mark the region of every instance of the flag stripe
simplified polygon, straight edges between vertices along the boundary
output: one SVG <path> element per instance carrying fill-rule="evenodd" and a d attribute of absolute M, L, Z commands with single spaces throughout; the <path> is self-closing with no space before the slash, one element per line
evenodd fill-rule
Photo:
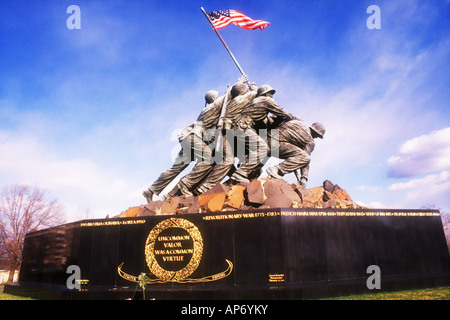
<path fill-rule="evenodd" d="M 216 29 L 221 29 L 227 26 L 232 23 L 240 27 L 245 29 L 249 29 L 253 30 L 259 28 L 262 30 L 267 27 L 270 23 L 266 21 L 260 20 L 254 20 L 250 18 L 242 13 L 238 11 L 229 9 L 231 10 L 227 10 L 215 11 L 208 13 L 209 18 Z"/>

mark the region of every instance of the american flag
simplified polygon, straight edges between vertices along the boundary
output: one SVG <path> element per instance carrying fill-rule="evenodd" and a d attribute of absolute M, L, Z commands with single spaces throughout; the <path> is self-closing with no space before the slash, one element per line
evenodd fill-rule
<path fill-rule="evenodd" d="M 214 11 L 207 13 L 210 20 L 216 29 L 220 29 L 225 27 L 232 23 L 240 27 L 245 29 L 249 29 L 253 30 L 259 28 L 262 30 L 267 27 L 270 23 L 266 21 L 260 20 L 254 20 L 250 18 L 242 13 L 238 11 L 229 9 L 230 10 L 222 10 Z"/>

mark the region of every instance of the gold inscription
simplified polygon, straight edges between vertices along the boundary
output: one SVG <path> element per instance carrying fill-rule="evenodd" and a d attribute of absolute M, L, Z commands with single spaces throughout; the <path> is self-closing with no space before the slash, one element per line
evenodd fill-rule
<path fill-rule="evenodd" d="M 160 222 L 150 231 L 145 246 L 145 251 L 146 261 L 151 274 L 157 277 L 157 279 L 147 279 L 145 283 L 150 284 L 170 282 L 185 283 L 195 283 L 215 281 L 226 277 L 230 275 L 233 269 L 233 263 L 225 258 L 228 267 L 225 271 L 205 277 L 194 279 L 188 277 L 198 268 L 202 257 L 203 249 L 203 240 L 199 230 L 193 223 L 185 219 L 177 218 L 170 218 Z M 140 283 L 140 278 L 126 273 L 122 269 L 124 261 L 118 267 L 117 271 L 120 276 L 125 279 L 136 283 Z M 170 270 L 164 269 L 168 266 Z"/>
<path fill-rule="evenodd" d="M 200 262 L 203 250 L 203 241 L 200 233 L 197 227 L 191 222 L 184 219 L 170 218 L 159 223 L 149 234 L 145 247 L 145 253 L 148 266 L 152 274 L 165 281 L 178 281 L 184 279 L 196 270 Z M 184 262 L 186 258 L 187 265 L 179 270 L 166 270 L 158 263 L 157 256 L 163 262 Z M 164 231 L 169 229 L 173 231 L 177 230 L 186 232 L 187 234 L 163 235 Z M 191 243 L 192 247 L 190 248 L 186 242 Z"/>
<path fill-rule="evenodd" d="M 178 249 L 176 250 L 155 250 L 155 255 L 171 255 L 188 254 L 193 254 L 194 252 L 194 250 L 192 249 Z"/>
<path fill-rule="evenodd" d="M 221 214 L 204 216 L 202 220 L 220 220 L 243 219 L 266 217 L 285 216 L 296 216 L 319 217 L 362 217 L 362 216 L 399 217 L 405 216 L 412 217 L 429 217 L 440 216 L 440 212 L 410 212 L 404 211 L 400 212 L 382 211 L 293 211 L 273 212 L 269 211 L 269 212 L 242 213 L 232 214 Z"/>
<path fill-rule="evenodd" d="M 82 227 L 89 227 L 108 226 L 112 226 L 129 225 L 144 224 L 147 220 L 143 220 L 139 219 L 140 220 L 122 220 L 104 221 L 84 222 L 83 222 L 79 225 Z"/>
<path fill-rule="evenodd" d="M 286 276 L 283 274 L 269 274 L 269 282 L 283 282 L 285 281 L 284 277 Z"/>
<path fill-rule="evenodd" d="M 189 240 L 192 238 L 188 235 L 184 235 L 186 236 L 160 236 L 157 238 L 159 242 L 160 241 L 178 241 Z"/>
<path fill-rule="evenodd" d="M 90 282 L 89 281 L 88 279 L 82 279 L 78 280 L 75 280 L 77 284 L 78 283 L 81 285 L 86 285 Z"/>
<path fill-rule="evenodd" d="M 162 249 L 154 249 L 154 256 L 161 256 L 163 262 L 181 262 L 185 261 L 186 255 L 194 255 L 194 248 L 185 248 L 186 244 L 186 240 L 188 243 L 192 243 L 192 237 L 188 234 L 186 235 L 170 235 L 166 236 L 158 235 L 155 241 L 162 243 Z"/>

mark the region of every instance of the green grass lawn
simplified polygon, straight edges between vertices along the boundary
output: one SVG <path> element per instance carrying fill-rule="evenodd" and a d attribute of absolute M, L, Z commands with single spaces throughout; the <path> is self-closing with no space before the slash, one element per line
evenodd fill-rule
<path fill-rule="evenodd" d="M 366 294 L 360 295 L 355 295 L 345 296 L 327 299 L 328 300 L 450 300 L 450 287 L 443 288 L 439 288 L 419 290 L 413 290 L 393 292 L 377 293 Z"/>
<path fill-rule="evenodd" d="M 14 295 L 7 294 L 3 292 L 3 289 L 0 293 L 0 300 L 34 300 L 34 299 L 27 297 L 18 296 Z"/>
<path fill-rule="evenodd" d="M 325 299 L 326 300 L 450 300 L 450 287 L 446 287 L 444 288 L 439 288 L 419 290 L 413 290 L 393 292 L 383 293 L 374 293 L 370 294 L 358 295 L 345 296 L 333 298 Z M 0 295 L 0 300 L 33 300 L 32 298 L 24 297 L 3 293 L 3 290 L 1 290 Z"/>

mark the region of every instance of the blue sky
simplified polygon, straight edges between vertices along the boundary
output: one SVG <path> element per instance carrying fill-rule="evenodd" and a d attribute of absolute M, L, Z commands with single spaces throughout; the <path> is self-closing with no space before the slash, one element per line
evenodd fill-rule
<path fill-rule="evenodd" d="M 1 0 L 0 6 L 0 185 L 23 183 L 45 188 L 66 207 L 68 221 L 116 215 L 127 208 L 146 203 L 141 193 L 170 165 L 177 150 L 176 132 L 194 121 L 204 105 L 204 93 L 211 89 L 225 91 L 227 85 L 234 83 L 240 74 L 200 10 L 236 9 L 253 18 L 272 22 L 265 30 L 247 30 L 231 25 L 219 31 L 252 81 L 271 84 L 278 91 L 274 97 L 279 104 L 308 123 L 320 121 L 328 128 L 324 139 L 317 142 L 312 158 L 308 187 L 319 186 L 326 178 L 347 190 L 355 201 L 379 208 L 418 208 L 429 204 L 450 212 L 450 0 L 421 1 L 405 0 L 340 1 L 336 0 L 306 1 L 289 0 L 255 1 L 139 1 L 53 0 L 33 2 L 22 0 Z M 78 5 L 81 11 L 81 29 L 67 29 L 66 22 L 71 15 L 65 12 L 70 5 Z M 379 6 L 381 14 L 381 29 L 367 29 L 366 22 L 371 15 L 365 12 L 371 4 Z M 289 175 L 285 178 L 293 183 L 296 177 Z"/>

